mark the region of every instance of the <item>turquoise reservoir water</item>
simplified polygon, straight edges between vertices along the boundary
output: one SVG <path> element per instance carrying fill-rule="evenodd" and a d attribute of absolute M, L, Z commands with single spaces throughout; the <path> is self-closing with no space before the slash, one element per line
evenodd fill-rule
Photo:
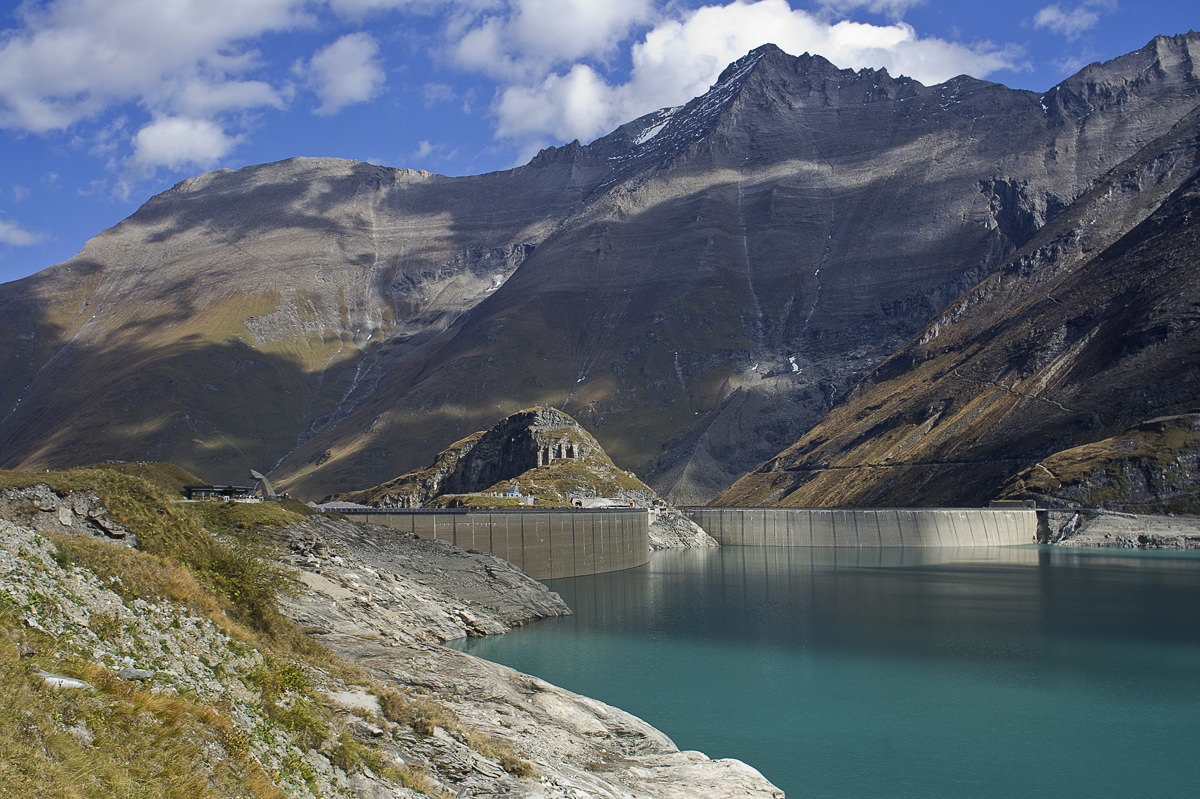
<path fill-rule="evenodd" d="M 1200 797 L 1200 558 L 1020 547 L 964 550 L 856 550 L 749 548 L 656 553 L 645 568 L 551 582 L 577 615 L 535 623 L 506 635 L 464 642 L 463 649 L 628 710 L 669 734 L 680 747 L 750 762 L 791 797 L 955 797 Z"/>

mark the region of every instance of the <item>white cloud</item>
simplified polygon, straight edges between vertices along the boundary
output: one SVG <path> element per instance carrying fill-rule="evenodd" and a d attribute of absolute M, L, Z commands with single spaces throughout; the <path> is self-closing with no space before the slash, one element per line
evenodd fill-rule
<path fill-rule="evenodd" d="M 280 109 L 285 106 L 285 94 L 265 82 L 252 80 L 206 80 L 193 77 L 182 82 L 172 90 L 173 98 L 171 104 L 179 113 L 194 116 L 203 116 L 230 110 L 242 110 L 267 107 Z"/>
<path fill-rule="evenodd" d="M 518 0 L 516 14 L 510 25 L 510 31 L 515 44 L 529 48 L 536 48 L 544 55 L 552 59 L 573 59 L 610 52 L 633 26 L 648 19 L 651 11 L 651 0 L 606 0 L 599 2 L 592 0 Z"/>
<path fill-rule="evenodd" d="M 408 159 L 414 168 L 426 168 L 428 164 L 437 161 L 443 161 L 454 157 L 458 150 L 443 143 L 435 143 L 428 140 L 420 140 L 415 150 L 408 154 Z"/>
<path fill-rule="evenodd" d="M 177 103 L 187 104 L 186 88 L 200 82 L 215 84 L 209 101 L 224 95 L 241 108 L 252 93 L 263 104 L 276 105 L 279 98 L 256 83 L 231 91 L 226 84 L 230 77 L 254 62 L 243 50 L 243 43 L 269 32 L 288 30 L 309 22 L 305 0 L 176 0 L 170 3 L 153 0 L 54 0 L 44 4 L 23 3 L 16 12 L 22 26 L 7 32 L 0 42 L 0 126 L 37 133 L 64 129 L 115 104 L 137 101 L 159 112 L 182 112 Z"/>
<path fill-rule="evenodd" d="M 379 60 L 379 46 L 373 37 L 365 33 L 355 33 L 343 36 L 317 53 L 311 60 L 308 71 L 310 83 L 321 101 L 321 105 L 314 112 L 320 115 L 331 115 L 350 105 L 368 101 L 379 94 L 385 81 L 385 74 Z"/>
<path fill-rule="evenodd" d="M 7 219 L 0 219 L 0 244 L 12 246 L 31 246 L 39 243 L 44 239 L 41 235 L 29 231 L 17 223 Z"/>
<path fill-rule="evenodd" d="M 511 0 L 507 7 L 508 14 L 488 13 L 460 31 L 450 30 L 456 42 L 452 52 L 459 65 L 490 75 L 512 79 L 529 79 L 542 75 L 555 66 L 581 59 L 609 56 L 621 41 L 638 25 L 648 22 L 653 16 L 654 0 Z"/>
<path fill-rule="evenodd" d="M 578 63 L 566 75 L 550 75 L 537 87 L 511 86 L 502 93 L 496 107 L 499 124 L 497 134 L 502 137 L 518 139 L 523 137 L 549 135 L 556 139 L 589 138 L 604 129 L 617 112 L 612 111 L 613 106 L 621 103 L 620 90 L 608 86 L 594 69 Z"/>
<path fill-rule="evenodd" d="M 1064 36 L 1069 40 L 1075 40 L 1097 25 L 1102 14 L 1116 10 L 1116 0 L 1091 0 L 1072 8 L 1064 7 L 1057 3 L 1040 9 L 1034 17 L 1034 27 L 1047 29 Z"/>
<path fill-rule="evenodd" d="M 840 14 L 845 14 L 858 9 L 863 9 L 870 12 L 898 19 L 910 8 L 926 4 L 926 0 L 821 0 L 819 6 L 830 11 Z"/>
<path fill-rule="evenodd" d="M 453 87 L 444 83 L 429 83 L 424 86 L 422 90 L 422 94 L 425 107 L 428 108 L 439 104 L 455 102 L 456 97 L 456 93 Z"/>
<path fill-rule="evenodd" d="M 656 108 L 679 104 L 706 91 L 725 66 L 761 44 L 772 43 L 793 54 L 808 52 L 824 55 L 841 68 L 885 67 L 894 74 L 906 74 L 929 85 L 966 72 L 981 78 L 999 69 L 1015 67 L 1019 53 L 987 44 L 970 46 L 933 38 L 921 38 L 910 25 L 900 22 L 883 26 L 844 21 L 832 24 L 809 12 L 794 9 L 784 0 L 736 1 L 724 6 L 703 6 L 678 18 L 662 20 L 632 47 L 633 69 L 627 82 L 611 85 L 593 67 L 578 63 L 563 71 L 547 74 L 534 81 L 515 81 L 500 92 L 493 109 L 497 117 L 497 136 L 535 141 L 578 138 L 587 141 Z"/>
<path fill-rule="evenodd" d="M 358 20 L 372 13 L 376 12 L 400 9 L 413 6 L 420 7 L 428 6 L 432 0 L 329 0 L 329 5 L 334 12 L 343 17 Z"/>
<path fill-rule="evenodd" d="M 216 163 L 230 152 L 236 143 L 236 139 L 228 135 L 215 123 L 209 120 L 179 117 L 166 117 L 155 120 L 138 131 L 133 140 L 133 153 L 127 165 L 131 172 L 137 175 L 152 174 L 159 166 L 177 170 L 187 167 L 208 167 Z"/>

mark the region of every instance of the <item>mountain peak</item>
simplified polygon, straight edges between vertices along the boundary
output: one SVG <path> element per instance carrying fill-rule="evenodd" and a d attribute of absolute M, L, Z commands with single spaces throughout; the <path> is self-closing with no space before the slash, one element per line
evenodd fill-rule
<path fill-rule="evenodd" d="M 755 48 L 729 65 L 720 75 L 710 92 L 741 81 L 750 75 L 770 67 L 776 70 L 788 70 L 811 77 L 850 76 L 855 74 L 852 70 L 840 68 L 823 56 L 806 52 L 794 57 L 774 44 L 768 43 Z M 864 70 L 872 73 L 876 70 Z"/>
<path fill-rule="evenodd" d="M 764 44 L 750 51 L 745 55 L 732 62 L 721 72 L 712 88 L 714 89 L 745 75 L 765 58 L 792 58 L 775 44 Z"/>
<path fill-rule="evenodd" d="M 1200 93 L 1200 73 L 1197 68 L 1197 62 L 1200 58 L 1200 34 L 1190 30 L 1188 33 L 1171 36 L 1157 36 L 1141 48 L 1108 61 L 1091 63 L 1054 87 L 1051 91 L 1072 90 L 1078 91 L 1082 87 L 1136 85 L 1155 80 L 1169 80 L 1179 83 L 1191 94 Z"/>
<path fill-rule="evenodd" d="M 1194 143 L 1158 159 L 1164 135 L 1179 136 L 1200 95 L 1191 59 L 1197 36 L 1157 38 L 1148 49 L 1084 72 L 1057 98 L 960 77 L 932 87 L 876 69 L 842 70 L 818 55 L 792 56 L 769 44 L 743 55 L 701 98 L 636 119 L 588 146 L 572 143 L 547 151 L 531 166 L 478 176 L 430 177 L 352 161 L 302 159 L 204 175 L 153 201 L 50 274 L 0 289 L 0 466 L 32 468 L 116 458 L 166 457 L 226 482 L 272 464 L 275 485 L 316 496 L 340 487 L 372 485 L 430 462 L 445 444 L 494 424 L 499 413 L 544 402 L 568 408 L 621 463 L 643 470 L 676 499 L 703 501 L 805 434 L 867 373 L 924 330 L 943 329 L 942 311 L 990 274 L 1005 282 L 997 302 L 1013 300 L 1012 282 L 1048 280 L 1076 263 L 1002 270 L 1045 226 L 1099 218 L 1081 197 L 1103 198 L 1110 227 L 1082 223 L 1062 240 L 1091 252 L 1100 237 L 1154 206 L 1166 178 L 1194 163 Z M 1150 318 L 1142 331 L 1111 324 L 1096 345 L 1104 356 L 1189 329 L 1186 307 L 1175 316 Z M 1112 194 L 1096 186 L 1111 169 L 1143 152 L 1156 165 Z M 1049 363 L 1058 363 L 1056 330 L 1091 330 L 1062 315 L 1028 328 L 1047 331 Z M 960 378 L 995 387 L 1010 361 L 1000 359 Z M 480 467 L 467 488 L 517 478 Z M 918 426 L 939 407 L 937 394 L 911 412 Z M 1085 286 L 1097 300 L 1079 313 L 1110 314 L 1098 290 Z M 1081 401 L 1057 391 L 1046 398 L 1069 408 Z M 1190 239 L 1170 246 L 1191 253 Z"/>

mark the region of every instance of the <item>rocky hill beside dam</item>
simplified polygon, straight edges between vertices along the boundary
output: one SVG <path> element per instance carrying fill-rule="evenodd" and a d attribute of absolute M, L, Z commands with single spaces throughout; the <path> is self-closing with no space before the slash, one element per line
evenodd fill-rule
<path fill-rule="evenodd" d="M 842 437 L 859 380 L 879 383 L 928 347 L 953 348 L 947 324 L 972 308 L 1001 324 L 1036 287 L 1067 274 L 1082 256 L 1113 266 L 1122 230 L 1145 258 L 1159 244 L 1189 253 L 1183 141 L 1200 93 L 1193 54 L 1200 36 L 1158 37 L 1136 52 L 1088 68 L 1041 94 L 962 77 L 932 87 L 882 70 L 844 71 L 817 55 L 792 56 L 765 45 L 729 66 L 709 92 L 686 104 L 634 120 L 595 142 L 548 149 L 520 169 L 456 178 L 328 159 L 299 159 L 197 176 L 151 199 L 129 219 L 93 239 L 75 259 L 0 288 L 0 466 L 42 468 L 111 459 L 170 459 L 230 483 L 254 467 L 308 498 L 376 484 L 430 463 L 443 446 L 522 408 L 548 403 L 589 427 L 619 466 L 640 473 L 657 492 L 677 503 L 705 501 L 795 442 Z M 1084 403 L 1065 428 L 1055 414 L 1016 425 L 1005 480 L 1053 452 L 1102 438 L 1156 416 L 1195 411 L 1158 392 L 1158 361 L 1123 356 L 1189 338 L 1186 308 L 1170 320 L 1150 314 L 1136 342 L 1096 338 L 1085 372 L 1119 360 L 1122 386 L 1146 385 L 1150 400 L 1109 415 Z M 1045 319 L 1012 318 L 1009 355 L 1052 354 L 1089 325 L 1085 318 L 1060 324 L 1047 305 Z M 1085 297 L 1087 311 L 1125 306 L 1137 276 L 1112 272 L 1064 287 Z M 966 394 L 949 387 L 903 412 L 919 427 Z M 936 370 L 941 385 L 998 384 L 1005 370 Z M 938 480 L 921 479 L 892 491 L 906 504 L 939 504 Z M 860 437 L 911 429 L 901 418 L 878 416 L 852 435 Z M 884 502 L 885 491 L 812 493 L 825 502 Z M 989 453 L 929 452 L 921 462 L 996 460 L 999 440 Z M 967 480 L 960 503 L 1004 482 L 990 473 L 987 482 Z M 1110 220 L 1094 228 L 1088 208 Z"/>
<path fill-rule="evenodd" d="M 484 431 L 479 431 L 445 448 L 429 465 L 368 488 L 338 494 L 326 499 L 378 508 L 464 507 L 487 508 L 535 506 L 539 508 L 629 506 L 651 509 L 648 538 L 652 549 L 717 546 L 716 540 L 675 508 L 670 507 L 633 473 L 617 468 L 597 440 L 575 420 L 556 408 L 540 406 L 509 415 Z"/>

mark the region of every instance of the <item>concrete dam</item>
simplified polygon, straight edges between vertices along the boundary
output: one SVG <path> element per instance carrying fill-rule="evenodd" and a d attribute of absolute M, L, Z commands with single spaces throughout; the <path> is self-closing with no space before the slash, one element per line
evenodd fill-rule
<path fill-rule="evenodd" d="M 604 509 L 396 509 L 347 511 L 357 520 L 384 525 L 427 539 L 446 541 L 464 549 L 491 553 L 510 562 L 535 579 L 543 580 L 609 572 L 643 565 L 649 561 L 649 511 L 645 509 L 608 508 Z"/>
<path fill-rule="evenodd" d="M 640 566 L 648 562 L 650 511 L 643 509 L 380 509 L 345 511 L 364 521 L 388 526 L 427 539 L 446 541 L 465 549 L 492 553 L 511 562 L 536 579 L 553 579 L 608 572 Z M 864 548 L 905 548 L 1006 546 L 1035 542 L 1038 518 L 1034 509 L 815 509 L 693 507 L 680 509 L 723 545 Z"/>
<path fill-rule="evenodd" d="M 825 509 L 692 507 L 680 509 L 722 545 L 739 546 L 845 547 L 863 548 L 880 547 L 962 547 L 1003 546 L 1035 543 L 1038 523 L 1036 511 L 1032 508 L 898 509 Z"/>

